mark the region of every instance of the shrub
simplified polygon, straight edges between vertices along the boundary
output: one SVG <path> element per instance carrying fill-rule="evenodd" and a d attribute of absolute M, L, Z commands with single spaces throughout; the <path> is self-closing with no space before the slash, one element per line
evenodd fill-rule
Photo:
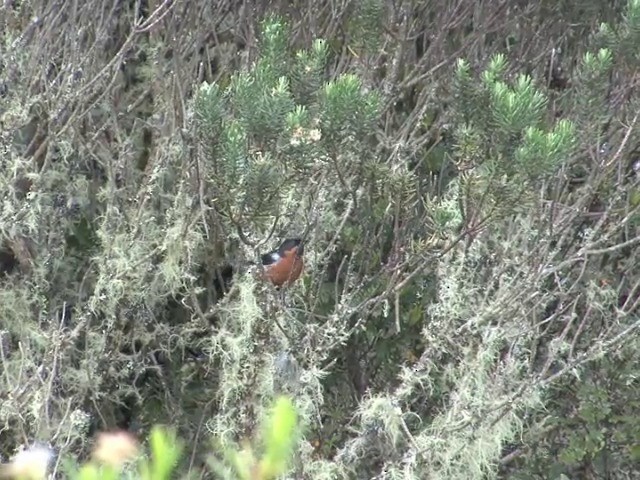
<path fill-rule="evenodd" d="M 119 427 L 158 440 L 155 424 L 171 424 L 174 438 L 185 439 L 174 474 L 238 474 L 227 463 L 206 463 L 213 437 L 216 453 L 241 450 L 250 464 L 268 464 L 299 478 L 465 478 L 579 475 L 586 470 L 633 472 L 635 459 L 632 391 L 637 369 L 638 245 L 637 100 L 633 94 L 638 2 L 605 6 L 541 3 L 534 8 L 488 2 L 436 9 L 422 2 L 405 2 L 402 8 L 368 0 L 337 10 L 315 6 L 314 14 L 275 15 L 284 5 L 256 5 L 257 23 L 219 3 L 127 4 L 65 4 L 53 13 L 44 2 L 20 3 L 5 9 L 0 92 L 2 96 L 0 250 L 1 455 L 9 457 L 24 443 L 42 439 L 86 462 L 95 433 Z M 241 446 L 281 392 L 291 396 L 302 429 L 295 448 L 280 438 L 270 443 L 295 452 L 287 466 Z M 247 268 L 248 262 L 294 233 L 306 239 L 306 274 L 292 289 L 276 294 Z"/>

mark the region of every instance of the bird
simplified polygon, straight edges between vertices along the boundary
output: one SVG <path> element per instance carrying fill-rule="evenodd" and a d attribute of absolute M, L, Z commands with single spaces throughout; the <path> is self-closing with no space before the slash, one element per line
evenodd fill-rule
<path fill-rule="evenodd" d="M 304 255 L 304 244 L 300 238 L 286 238 L 276 250 L 261 255 L 261 262 L 263 269 L 263 278 L 269 281 L 277 287 L 288 286 L 292 285 L 300 276 L 304 267 L 303 253 Z"/>

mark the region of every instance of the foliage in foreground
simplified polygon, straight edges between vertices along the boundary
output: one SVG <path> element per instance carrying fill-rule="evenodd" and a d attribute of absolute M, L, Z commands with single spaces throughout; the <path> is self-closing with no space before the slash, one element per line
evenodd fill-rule
<path fill-rule="evenodd" d="M 127 479 L 135 480 L 169 480 L 174 472 L 184 448 L 171 431 L 160 427 L 155 427 L 151 430 L 149 438 L 150 454 L 148 458 L 141 456 L 137 442 L 131 435 L 125 432 L 103 433 L 93 450 L 93 459 L 78 468 L 72 460 L 66 459 L 65 473 L 73 480 L 117 480 L 124 473 Z M 235 474 L 231 475 L 228 471 L 224 470 L 224 463 L 212 456 L 209 460 L 215 470 L 225 478 L 234 478 L 244 480 L 272 480 L 285 472 L 295 446 L 297 435 L 297 414 L 291 400 L 284 395 L 275 400 L 270 413 L 263 423 L 259 436 L 261 440 L 260 454 L 257 458 L 249 445 L 245 446 L 242 450 L 228 449 L 226 456 Z M 37 446 L 22 452 L 11 462 L 2 466 L 2 472 L 17 480 L 44 480 L 54 454 L 42 446 Z M 135 461 L 138 465 L 131 465 Z"/>

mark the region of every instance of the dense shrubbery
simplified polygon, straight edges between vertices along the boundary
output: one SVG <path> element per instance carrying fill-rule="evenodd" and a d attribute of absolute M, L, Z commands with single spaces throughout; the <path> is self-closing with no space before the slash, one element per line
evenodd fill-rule
<path fill-rule="evenodd" d="M 0 52 L 0 195 L 0 456 L 6 460 L 22 445 L 47 441 L 65 458 L 87 461 L 99 431 L 122 428 L 151 441 L 150 450 L 180 453 L 177 474 L 251 478 L 259 464 L 266 477 L 289 466 L 290 478 L 558 478 L 562 475 L 597 478 L 627 478 L 637 472 L 640 279 L 637 267 L 640 224 L 640 172 L 637 81 L 640 1 L 592 7 L 581 2 L 540 2 L 536 7 L 469 2 L 438 7 L 412 1 L 397 10 L 377 0 L 361 0 L 292 11 L 284 3 L 239 10 L 223 1 L 161 5 L 90 2 L 53 11 L 40 2 L 5 4 Z M 281 296 L 244 266 L 288 235 L 305 236 L 306 275 Z M 290 395 L 299 416 L 299 430 L 284 416 L 278 427 L 256 427 L 280 393 Z M 163 444 L 156 424 L 170 424 L 181 441 L 175 448 Z M 282 431 L 300 433 L 290 464 L 281 463 L 293 448 Z M 263 448 L 241 446 L 262 431 Z M 89 465 L 80 478 L 95 478 Z"/>

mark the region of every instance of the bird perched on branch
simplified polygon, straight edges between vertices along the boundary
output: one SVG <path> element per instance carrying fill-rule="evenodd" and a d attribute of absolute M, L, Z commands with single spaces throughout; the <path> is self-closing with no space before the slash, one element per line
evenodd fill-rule
<path fill-rule="evenodd" d="M 303 256 L 304 252 L 304 246 L 301 239 L 297 238 L 290 238 L 284 240 L 282 244 L 274 251 L 261 255 L 261 261 L 263 268 L 263 278 L 267 279 L 277 287 L 288 286 L 294 283 L 300 276 L 303 270 L 304 264 Z"/>

